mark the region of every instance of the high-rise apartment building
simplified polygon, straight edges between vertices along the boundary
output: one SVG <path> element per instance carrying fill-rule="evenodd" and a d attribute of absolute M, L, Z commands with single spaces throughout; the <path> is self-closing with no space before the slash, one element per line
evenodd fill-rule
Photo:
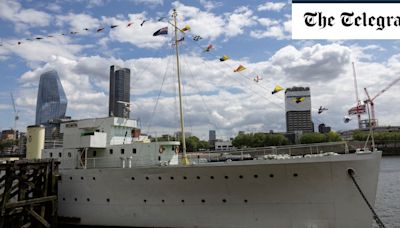
<path fill-rule="evenodd" d="M 110 68 L 110 78 L 109 101 L 109 116 L 121 117 L 125 118 L 129 118 L 130 110 L 130 69 L 126 68 L 121 68 L 117 66 L 112 65 Z"/>
<path fill-rule="evenodd" d="M 313 132 L 314 128 L 311 117 L 311 98 L 310 91 L 309 87 L 294 87 L 286 89 L 285 94 L 286 125 L 288 133 L 302 132 L 304 133 L 309 132 Z"/>
<path fill-rule="evenodd" d="M 212 148 L 213 147 L 215 146 L 216 138 L 216 131 L 214 130 L 209 130 L 209 144 Z"/>
<path fill-rule="evenodd" d="M 37 97 L 36 114 L 36 124 L 46 124 L 55 119 L 65 118 L 65 116 L 67 105 L 67 99 L 62 85 L 57 72 L 58 71 L 52 70 L 42 74 L 40 77 L 38 93 Z"/>

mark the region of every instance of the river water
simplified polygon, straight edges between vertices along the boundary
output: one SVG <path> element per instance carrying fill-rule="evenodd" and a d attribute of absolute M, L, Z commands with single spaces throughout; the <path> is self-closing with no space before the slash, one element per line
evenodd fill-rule
<path fill-rule="evenodd" d="M 391 227 L 400 228 L 400 156 L 390 156 L 388 157 L 383 157 L 381 161 L 379 179 L 378 185 L 377 196 L 375 205 L 376 211 L 378 215 L 386 226 L 386 227 L 391 228 Z M 377 227 L 375 223 L 374 227 Z"/>

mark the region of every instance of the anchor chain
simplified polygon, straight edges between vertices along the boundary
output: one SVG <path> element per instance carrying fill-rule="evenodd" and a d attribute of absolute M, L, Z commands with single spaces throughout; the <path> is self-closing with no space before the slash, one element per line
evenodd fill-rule
<path fill-rule="evenodd" d="M 348 174 L 351 178 L 353 182 L 357 188 L 360 194 L 371 211 L 373 215 L 373 217 L 375 221 L 379 227 L 380 228 L 385 228 L 385 226 L 381 220 L 378 216 L 373 208 L 362 191 L 354 176 L 355 174 L 355 172 L 352 168 L 348 169 Z"/>

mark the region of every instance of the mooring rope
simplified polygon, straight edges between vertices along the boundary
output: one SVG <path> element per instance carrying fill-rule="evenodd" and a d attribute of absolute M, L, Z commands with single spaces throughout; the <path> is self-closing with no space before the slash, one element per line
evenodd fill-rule
<path fill-rule="evenodd" d="M 373 217 L 375 221 L 379 227 L 380 228 L 385 228 L 385 226 L 381 220 L 378 216 L 373 208 L 362 191 L 359 185 L 355 179 L 354 174 L 355 176 L 355 171 L 352 169 L 348 169 L 348 173 L 351 178 L 353 182 L 357 188 L 360 194 L 371 211 L 373 215 Z"/>

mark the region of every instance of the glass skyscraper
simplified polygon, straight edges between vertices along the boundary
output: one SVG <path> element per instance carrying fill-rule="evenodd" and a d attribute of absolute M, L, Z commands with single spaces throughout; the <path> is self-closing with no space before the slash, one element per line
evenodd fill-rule
<path fill-rule="evenodd" d="M 121 68 L 117 66 L 112 65 L 110 68 L 110 78 L 109 101 L 109 116 L 121 117 L 125 118 L 129 118 L 130 111 L 128 107 L 130 107 L 129 102 L 130 104 L 130 69 L 126 68 Z"/>
<path fill-rule="evenodd" d="M 58 75 L 57 71 L 52 70 L 41 74 L 40 79 L 38 93 L 37 97 L 36 114 L 36 124 L 46 124 L 50 121 L 55 119 L 59 119 L 65 117 L 66 110 L 67 106 L 67 99 L 65 93 Z"/>

